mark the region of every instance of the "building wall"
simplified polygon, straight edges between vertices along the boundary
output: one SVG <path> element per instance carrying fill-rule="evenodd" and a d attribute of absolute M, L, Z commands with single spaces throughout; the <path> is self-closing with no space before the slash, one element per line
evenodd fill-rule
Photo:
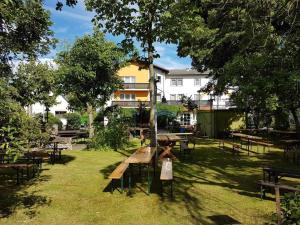
<path fill-rule="evenodd" d="M 149 83 L 149 73 L 148 69 L 139 69 L 139 65 L 136 63 L 131 63 L 125 67 L 121 68 L 118 74 L 120 77 L 127 76 L 135 76 L 136 82 L 137 83 Z"/>

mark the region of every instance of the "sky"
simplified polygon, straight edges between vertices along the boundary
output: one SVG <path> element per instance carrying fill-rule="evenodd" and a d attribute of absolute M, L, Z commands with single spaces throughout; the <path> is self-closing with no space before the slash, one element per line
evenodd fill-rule
<path fill-rule="evenodd" d="M 85 7 L 83 1 L 85 0 L 79 0 L 77 5 L 73 8 L 68 7 L 64 7 L 62 11 L 55 10 L 56 0 L 45 0 L 44 4 L 46 9 L 50 11 L 53 24 L 51 28 L 54 32 L 56 37 L 60 42 L 57 47 L 50 52 L 46 57 L 48 59 L 53 59 L 58 51 L 60 50 L 65 43 L 73 43 L 76 38 L 92 32 L 93 26 L 91 20 L 94 14 L 85 10 Z M 158 65 L 167 69 L 183 69 L 191 67 L 191 62 L 190 58 L 182 58 L 178 57 L 176 52 L 177 46 L 168 44 L 158 43 L 154 46 L 160 55 L 160 58 L 156 59 L 154 63 Z M 121 41 L 121 37 L 115 37 L 110 34 L 107 34 L 105 39 L 118 43 Z M 139 48 L 138 44 L 136 47 Z"/>

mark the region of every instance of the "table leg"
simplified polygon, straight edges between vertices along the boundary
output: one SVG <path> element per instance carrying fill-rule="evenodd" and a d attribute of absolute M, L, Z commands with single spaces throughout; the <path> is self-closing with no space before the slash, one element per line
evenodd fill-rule
<path fill-rule="evenodd" d="M 149 163 L 147 166 L 148 180 L 148 196 L 150 193 L 151 181 L 150 174 Z"/>
<path fill-rule="evenodd" d="M 19 173 L 19 168 L 17 166 L 16 170 L 17 174 L 17 183 L 19 186 L 20 182 Z"/>
<path fill-rule="evenodd" d="M 129 166 L 129 175 L 128 180 L 129 178 L 128 183 L 128 192 L 130 195 L 131 191 L 131 179 L 132 173 L 130 163 Z"/>

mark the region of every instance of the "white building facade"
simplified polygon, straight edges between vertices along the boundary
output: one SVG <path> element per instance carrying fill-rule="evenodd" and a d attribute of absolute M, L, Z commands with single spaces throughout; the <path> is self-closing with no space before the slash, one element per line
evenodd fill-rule
<path fill-rule="evenodd" d="M 190 97 L 198 107 L 198 110 L 224 109 L 228 109 L 230 106 L 229 97 L 228 95 L 216 96 L 209 95 L 205 93 L 199 93 L 199 90 L 207 85 L 210 80 L 208 73 L 201 73 L 195 70 L 190 69 L 172 70 L 168 70 L 167 74 L 164 70 L 160 70 L 156 68 L 155 72 L 158 81 L 157 84 L 157 102 L 161 101 L 163 97 L 166 99 L 166 104 L 173 105 L 178 105 L 183 96 Z M 197 121 L 197 117 L 196 112 L 186 111 L 181 114 L 178 119 L 182 126 L 196 125 Z"/>

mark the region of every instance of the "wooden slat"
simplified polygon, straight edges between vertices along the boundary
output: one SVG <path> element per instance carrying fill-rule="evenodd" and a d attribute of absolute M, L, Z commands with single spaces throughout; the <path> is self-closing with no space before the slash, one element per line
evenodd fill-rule
<path fill-rule="evenodd" d="M 119 164 L 117 168 L 110 174 L 109 179 L 119 179 L 121 178 L 128 167 L 129 165 L 128 163 L 122 162 L 123 163 Z"/>
<path fill-rule="evenodd" d="M 172 160 L 168 158 L 169 159 L 164 159 L 162 163 L 162 167 L 161 171 L 160 180 L 173 180 L 173 173 Z"/>
<path fill-rule="evenodd" d="M 154 147 L 141 147 L 133 154 L 128 158 L 124 161 L 127 163 L 150 163 L 156 151 L 156 148 Z"/>

